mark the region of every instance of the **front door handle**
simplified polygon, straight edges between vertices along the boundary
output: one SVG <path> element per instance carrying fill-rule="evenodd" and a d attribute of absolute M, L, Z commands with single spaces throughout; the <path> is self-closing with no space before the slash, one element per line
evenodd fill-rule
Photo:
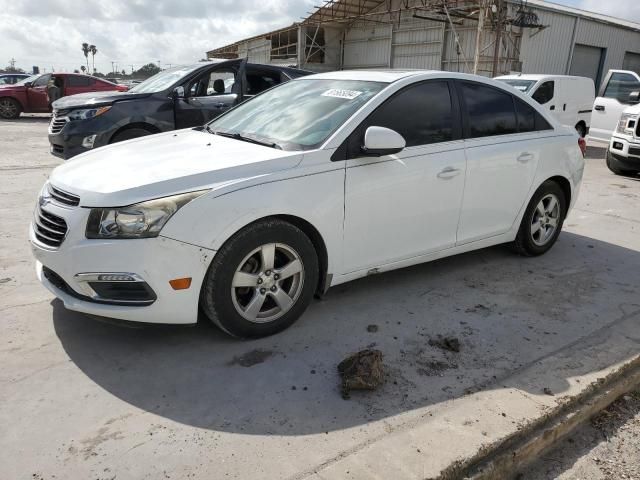
<path fill-rule="evenodd" d="M 555 105 L 554 105 L 550 107 L 551 112 L 552 111 L 555 110 Z"/>
<path fill-rule="evenodd" d="M 533 154 L 527 152 L 523 152 L 525 153 L 520 154 L 517 159 L 519 163 L 526 163 L 533 159 Z"/>
<path fill-rule="evenodd" d="M 605 111 L 605 106 L 601 105 L 596 105 L 595 108 L 596 111 Z"/>
<path fill-rule="evenodd" d="M 447 167 L 440 171 L 437 175 L 437 177 L 443 179 L 450 179 L 460 174 L 460 169 L 455 168 L 451 167 Z"/>
<path fill-rule="evenodd" d="M 218 108 L 222 108 L 226 107 L 226 104 L 221 102 L 218 103 L 214 105 L 216 106 L 214 107 Z"/>

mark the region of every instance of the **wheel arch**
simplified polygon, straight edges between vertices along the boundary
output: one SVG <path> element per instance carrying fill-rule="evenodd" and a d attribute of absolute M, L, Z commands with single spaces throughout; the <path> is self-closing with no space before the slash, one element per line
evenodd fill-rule
<path fill-rule="evenodd" d="M 566 202 L 567 208 L 571 205 L 572 197 L 572 187 L 570 181 L 565 177 L 560 175 L 556 175 L 549 178 L 544 181 L 552 181 L 558 184 L 564 193 Z M 541 186 L 543 182 L 542 181 Z"/>
<path fill-rule="evenodd" d="M 125 131 L 130 129 L 139 128 L 147 130 L 153 134 L 161 133 L 161 130 L 157 127 L 149 123 L 143 122 L 132 122 L 134 123 L 129 123 L 121 127 L 114 132 L 109 139 L 109 144 L 111 144 L 116 136 L 121 133 Z"/>
<path fill-rule="evenodd" d="M 319 277 L 318 286 L 316 294 L 321 295 L 330 287 L 331 281 L 331 276 L 328 272 L 328 251 L 325 240 L 319 230 L 310 222 L 302 217 L 290 214 L 273 214 L 257 218 L 234 229 L 232 233 L 225 236 L 224 240 L 216 250 L 223 246 L 237 233 L 251 225 L 259 222 L 271 219 L 276 219 L 284 221 L 293 225 L 301 230 L 311 241 L 318 257 L 319 269 Z"/>

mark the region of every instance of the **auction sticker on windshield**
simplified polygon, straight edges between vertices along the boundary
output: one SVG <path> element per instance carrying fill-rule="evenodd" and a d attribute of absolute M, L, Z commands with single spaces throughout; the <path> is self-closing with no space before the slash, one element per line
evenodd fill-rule
<path fill-rule="evenodd" d="M 339 89 L 330 89 L 321 94 L 323 96 L 341 98 L 351 100 L 357 97 L 363 93 L 360 91 L 349 90 Z"/>

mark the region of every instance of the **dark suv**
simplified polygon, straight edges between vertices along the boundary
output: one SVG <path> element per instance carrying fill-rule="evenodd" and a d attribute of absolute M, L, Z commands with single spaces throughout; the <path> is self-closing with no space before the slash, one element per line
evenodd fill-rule
<path fill-rule="evenodd" d="M 76 95 L 53 102 L 54 113 L 49 129 L 49 138 L 52 155 L 67 159 L 91 149 L 117 142 L 155 133 L 202 125 L 244 100 L 267 89 L 295 78 L 313 73 L 297 69 L 270 65 L 249 64 L 244 60 L 218 60 L 191 65 L 174 67 L 163 71 L 123 93 L 110 92 Z"/>

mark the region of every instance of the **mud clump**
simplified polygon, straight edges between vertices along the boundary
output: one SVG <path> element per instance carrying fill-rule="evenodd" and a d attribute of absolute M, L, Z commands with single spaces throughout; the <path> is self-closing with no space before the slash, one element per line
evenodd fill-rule
<path fill-rule="evenodd" d="M 344 359 L 337 367 L 342 379 L 341 388 L 342 395 L 344 399 L 349 399 L 351 390 L 374 390 L 384 383 L 384 370 L 382 360 L 383 356 L 381 351 L 372 349 L 367 349 L 358 352 Z"/>
<path fill-rule="evenodd" d="M 452 337 L 442 337 L 440 335 L 437 339 L 433 339 L 429 340 L 429 345 L 437 347 L 441 349 L 457 353 L 461 351 L 461 344 L 458 338 Z"/>

